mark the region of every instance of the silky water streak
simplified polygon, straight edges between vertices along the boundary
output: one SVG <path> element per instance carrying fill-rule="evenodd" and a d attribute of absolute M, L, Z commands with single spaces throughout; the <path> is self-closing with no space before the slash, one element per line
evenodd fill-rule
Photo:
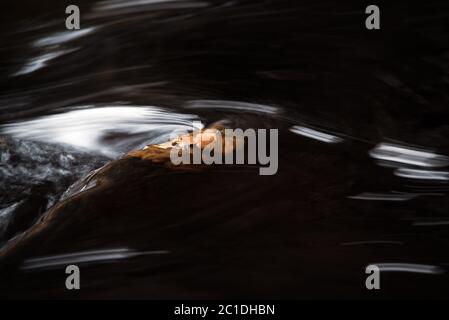
<path fill-rule="evenodd" d="M 228 165 L 233 164 L 260 164 L 259 175 L 275 175 L 278 169 L 278 129 L 273 129 L 233 129 L 225 128 L 219 125 L 208 129 L 194 131 L 190 134 L 173 137 L 166 147 L 171 147 L 170 156 L 170 160 L 174 165 L 187 164 L 224 164 Z M 193 128 L 198 128 L 198 124 L 193 121 Z M 267 144 L 269 144 L 269 154 L 267 154 Z M 269 141 L 267 138 L 267 130 L 269 131 Z M 245 158 L 245 150 L 247 150 L 246 161 Z"/>

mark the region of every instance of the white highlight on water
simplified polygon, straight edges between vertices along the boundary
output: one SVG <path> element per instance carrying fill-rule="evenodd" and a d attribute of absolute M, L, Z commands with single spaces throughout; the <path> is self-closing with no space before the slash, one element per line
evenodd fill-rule
<path fill-rule="evenodd" d="M 445 270 L 439 266 L 429 265 L 416 264 L 406 263 L 374 263 L 372 264 L 378 266 L 381 272 L 407 272 L 411 273 L 430 274 L 441 274 L 445 272 Z"/>
<path fill-rule="evenodd" d="M 436 154 L 430 151 L 426 151 L 414 149 L 398 145 L 386 143 L 379 143 L 370 153 L 371 157 L 377 159 L 387 161 L 391 161 L 403 165 L 411 165 L 423 167 L 441 167 L 449 165 L 449 157 L 441 155 Z"/>
<path fill-rule="evenodd" d="M 322 142 L 329 143 L 338 143 L 343 141 L 343 139 L 339 137 L 329 134 L 321 132 L 316 130 L 301 126 L 294 126 L 289 130 L 292 132 L 296 134 L 300 135 L 317 140 Z"/>
<path fill-rule="evenodd" d="M 242 102 L 238 101 L 216 100 L 192 100 L 187 103 L 186 108 L 199 109 L 218 109 L 239 111 L 268 114 L 275 114 L 279 112 L 279 110 L 277 107 L 259 104 L 254 103 Z"/>
<path fill-rule="evenodd" d="M 0 132 L 17 138 L 43 142 L 70 145 L 84 150 L 102 154 L 114 158 L 122 152 L 126 152 L 131 150 L 119 150 L 124 142 L 119 140 L 118 142 L 110 141 L 106 138 L 117 136 L 124 136 L 124 140 L 137 143 L 142 140 L 147 144 L 166 142 L 171 134 L 188 131 L 191 127 L 192 120 L 197 119 L 194 115 L 174 113 L 162 108 L 150 106 L 120 106 L 104 107 L 87 106 L 85 108 L 74 109 L 64 113 L 49 115 L 30 120 L 0 126 Z M 130 148 L 139 147 L 131 144 Z M 139 139 L 135 137 L 141 135 Z"/>
<path fill-rule="evenodd" d="M 395 171 L 395 175 L 406 178 L 414 179 L 429 180 L 448 181 L 449 179 L 449 172 L 443 171 L 439 171 L 421 170 L 406 168 L 400 168 L 396 170 Z"/>
<path fill-rule="evenodd" d="M 87 28 L 83 28 L 79 30 L 66 31 L 53 34 L 49 36 L 44 37 L 34 42 L 34 46 L 37 47 L 48 46 L 53 45 L 57 45 L 71 41 L 87 35 L 97 30 L 97 27 L 89 27 Z"/>
<path fill-rule="evenodd" d="M 115 249 L 95 250 L 70 253 L 68 254 L 54 255 L 32 258 L 25 260 L 20 269 L 25 271 L 65 266 L 70 264 L 93 263 L 111 262 L 112 261 L 127 259 L 139 256 L 148 255 L 156 255 L 169 254 L 170 252 L 166 250 L 145 251 L 141 252 L 129 249 L 130 248 L 117 248 Z"/>
<path fill-rule="evenodd" d="M 48 62 L 68 53 L 72 52 L 76 49 L 73 49 L 69 50 L 62 50 L 50 52 L 31 58 L 20 70 L 13 74 L 13 76 L 16 76 L 28 74 L 36 71 L 46 66 L 47 66 Z"/>

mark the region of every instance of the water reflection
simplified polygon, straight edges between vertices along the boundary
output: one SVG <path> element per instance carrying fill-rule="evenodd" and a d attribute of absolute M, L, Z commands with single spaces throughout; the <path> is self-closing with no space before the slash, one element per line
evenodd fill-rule
<path fill-rule="evenodd" d="M 32 258 L 25 260 L 21 267 L 21 270 L 26 271 L 44 270 L 52 268 L 65 267 L 68 265 L 75 264 L 79 265 L 88 264 L 109 263 L 114 261 L 128 259 L 145 255 L 156 255 L 169 254 L 170 252 L 166 250 L 158 250 L 141 252 L 127 248 L 119 248 L 113 249 L 95 250 L 71 253 L 66 254 Z"/>
<path fill-rule="evenodd" d="M 301 126 L 294 126 L 289 130 L 292 132 L 296 134 L 300 135 L 317 140 L 322 142 L 329 143 L 338 143 L 342 141 L 343 141 L 343 139 L 333 135 L 325 133 L 309 128 L 308 128 Z"/>
<path fill-rule="evenodd" d="M 375 263 L 373 264 L 379 267 L 380 271 L 385 272 L 408 272 L 412 273 L 431 274 L 441 274 L 445 272 L 445 271 L 442 267 L 430 265 L 413 264 L 407 263 Z"/>
<path fill-rule="evenodd" d="M 70 52 L 71 51 L 54 51 L 56 52 L 52 52 L 44 54 L 40 56 L 35 57 L 25 64 L 25 66 L 14 74 L 15 76 L 27 74 L 33 72 L 46 66 L 49 61 L 61 56 Z"/>
<path fill-rule="evenodd" d="M 441 155 L 436 154 L 432 152 L 404 146 L 386 143 L 379 143 L 370 153 L 371 156 L 376 159 L 392 162 L 399 165 L 413 165 L 423 167 L 443 167 L 449 165 L 449 157 Z"/>
<path fill-rule="evenodd" d="M 272 106 L 264 105 L 260 104 L 237 101 L 210 100 L 209 100 L 196 100 L 190 101 L 185 105 L 185 108 L 190 109 L 200 109 L 221 110 L 237 112 L 246 112 L 266 114 L 275 114 L 279 113 L 279 108 Z"/>
<path fill-rule="evenodd" d="M 63 44 L 87 35 L 99 29 L 96 27 L 88 27 L 79 30 L 75 30 L 62 32 L 53 34 L 39 39 L 32 44 L 36 47 L 52 46 Z"/>
<path fill-rule="evenodd" d="M 172 134 L 192 130 L 192 122 L 199 119 L 196 115 L 175 113 L 163 108 L 146 106 L 82 106 L 62 113 L 39 117 L 35 119 L 4 125 L 0 127 L 2 133 L 21 139 L 69 145 L 85 151 L 102 154 L 111 157 L 116 157 L 121 154 L 144 145 L 165 142 Z"/>

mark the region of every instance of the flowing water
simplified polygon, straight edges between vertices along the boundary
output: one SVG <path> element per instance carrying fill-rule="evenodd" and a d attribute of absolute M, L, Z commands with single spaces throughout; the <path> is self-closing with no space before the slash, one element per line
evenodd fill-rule
<path fill-rule="evenodd" d="M 319 297 L 448 297 L 449 281 L 449 2 L 432 0 L 414 6 L 408 1 L 380 2 L 382 30 L 368 31 L 365 27 L 365 4 L 359 1 L 301 0 L 208 0 L 76 1 L 81 10 L 81 30 L 65 30 L 67 1 L 20 1 L 3 3 L 0 36 L 0 296 L 5 297 L 161 298 L 234 297 L 302 298 Z M 130 151 L 167 141 L 170 136 L 192 129 L 193 120 L 203 128 L 220 121 L 234 128 L 279 128 L 279 170 L 274 176 L 259 176 L 251 165 L 217 166 L 193 172 L 175 172 L 139 159 L 122 158 Z M 82 290 L 75 294 L 64 289 L 65 265 L 79 264 L 82 275 Z M 375 263 L 381 270 L 381 290 L 373 293 L 365 288 L 365 266 Z"/>

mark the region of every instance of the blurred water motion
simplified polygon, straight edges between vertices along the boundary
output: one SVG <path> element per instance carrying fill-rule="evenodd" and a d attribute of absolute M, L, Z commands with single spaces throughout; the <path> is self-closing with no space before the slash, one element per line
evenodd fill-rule
<path fill-rule="evenodd" d="M 252 103 L 233 101 L 209 100 L 196 100 L 194 101 L 190 101 L 184 106 L 188 109 L 204 109 L 219 110 L 243 112 L 257 113 L 268 114 L 276 114 L 279 112 L 279 108 L 271 106 L 264 105 Z"/>
<path fill-rule="evenodd" d="M 433 219 L 430 221 L 425 221 L 427 220 L 421 221 L 416 221 L 412 224 L 415 226 L 440 226 L 449 225 L 449 220 L 437 220 Z"/>
<path fill-rule="evenodd" d="M 59 45 L 79 38 L 89 34 L 93 32 L 98 28 L 95 27 L 83 28 L 85 29 L 67 31 L 56 33 L 36 40 L 33 44 L 35 47 L 39 47 Z"/>
<path fill-rule="evenodd" d="M 370 155 L 374 158 L 382 160 L 390 161 L 395 163 L 419 166 L 422 167 L 441 167 L 449 165 L 449 157 L 441 155 L 436 154 L 431 152 L 419 150 L 391 144 L 383 143 L 377 145 L 375 149 L 370 152 Z"/>
<path fill-rule="evenodd" d="M 24 271 L 62 267 L 72 264 L 80 265 L 88 263 L 93 264 L 117 261 L 118 260 L 128 259 L 144 255 L 151 255 L 168 254 L 169 252 L 165 250 L 160 250 L 144 252 L 140 252 L 126 248 L 120 248 L 116 249 L 109 249 L 88 251 L 72 253 L 60 255 L 32 258 L 25 260 L 21 268 Z"/>
<path fill-rule="evenodd" d="M 446 270 L 449 248 L 449 92 L 448 88 L 449 62 L 449 1 L 431 0 L 416 7 L 403 0 L 382 4 L 382 30 L 370 32 L 364 28 L 364 6 L 357 2 L 291 0 L 130 0 L 77 0 L 81 10 L 81 30 L 67 31 L 64 25 L 66 0 L 39 1 L 9 1 L 0 34 L 0 297 L 13 298 L 68 298 L 54 271 L 70 263 L 80 263 L 85 270 L 80 297 L 155 298 L 319 298 L 374 297 L 364 287 L 364 267 L 377 260 L 389 287 L 376 293 L 381 298 L 449 296 L 449 276 Z M 194 120 L 203 128 L 219 123 L 234 128 L 275 128 L 279 130 L 279 170 L 275 176 L 261 177 L 246 165 L 212 166 L 183 170 L 129 155 L 130 151 L 165 142 L 170 136 L 191 131 Z"/>
<path fill-rule="evenodd" d="M 295 126 L 290 129 L 291 132 L 320 141 L 328 143 L 337 143 L 342 141 L 342 139 L 336 136 L 317 131 L 313 129 L 307 128 L 300 126 Z"/>
<path fill-rule="evenodd" d="M 369 200 L 388 201 L 405 201 L 410 200 L 416 197 L 418 195 L 414 194 L 405 194 L 397 193 L 385 194 L 368 193 L 364 193 L 354 196 L 349 197 L 353 199 L 364 200 Z"/>
<path fill-rule="evenodd" d="M 89 106 L 82 106 L 67 112 L 40 117 L 36 119 L 15 123 L 8 124 L 0 127 L 0 132 L 17 138 L 45 142 L 71 145 L 85 151 L 102 154 L 111 157 L 116 157 L 121 154 L 148 144 L 155 144 L 167 141 L 169 137 L 177 132 L 182 133 L 192 130 L 192 122 L 199 119 L 194 115 L 174 113 L 162 108 L 143 106 L 109 106 L 105 107 Z"/>
<path fill-rule="evenodd" d="M 149 10 L 176 9 L 195 8 L 208 6 L 208 2 L 202 1 L 180 0 L 133 0 L 127 1 L 107 0 L 98 2 L 94 7 L 93 11 L 117 11 L 114 13 L 126 13 L 128 14 L 136 11 Z"/>
<path fill-rule="evenodd" d="M 11 205 L 0 210 L 0 235 L 3 235 L 7 228 L 8 224 L 11 219 L 11 216 L 15 210 L 20 204 L 20 202 L 19 202 Z"/>
<path fill-rule="evenodd" d="M 369 240 L 365 241 L 354 241 L 341 243 L 341 245 L 345 246 L 362 245 L 403 245 L 404 243 L 400 241 L 382 240 Z"/>
<path fill-rule="evenodd" d="M 445 272 L 444 269 L 438 266 L 426 265 L 413 264 L 401 263 L 375 263 L 375 265 L 379 267 L 380 271 L 387 272 L 409 272 L 413 273 L 434 274 L 440 274 Z"/>
<path fill-rule="evenodd" d="M 445 181 L 449 180 L 449 172 L 447 171 L 431 171 L 421 170 L 406 168 L 400 168 L 395 171 L 395 174 L 401 177 L 414 179 L 429 180 L 434 180 Z"/>
<path fill-rule="evenodd" d="M 15 76 L 27 74 L 33 72 L 46 66 L 48 62 L 52 60 L 70 52 L 72 51 L 58 51 L 47 53 L 44 54 L 36 57 L 33 57 L 30 61 L 25 64 L 23 68 L 18 71 L 14 74 Z"/>

